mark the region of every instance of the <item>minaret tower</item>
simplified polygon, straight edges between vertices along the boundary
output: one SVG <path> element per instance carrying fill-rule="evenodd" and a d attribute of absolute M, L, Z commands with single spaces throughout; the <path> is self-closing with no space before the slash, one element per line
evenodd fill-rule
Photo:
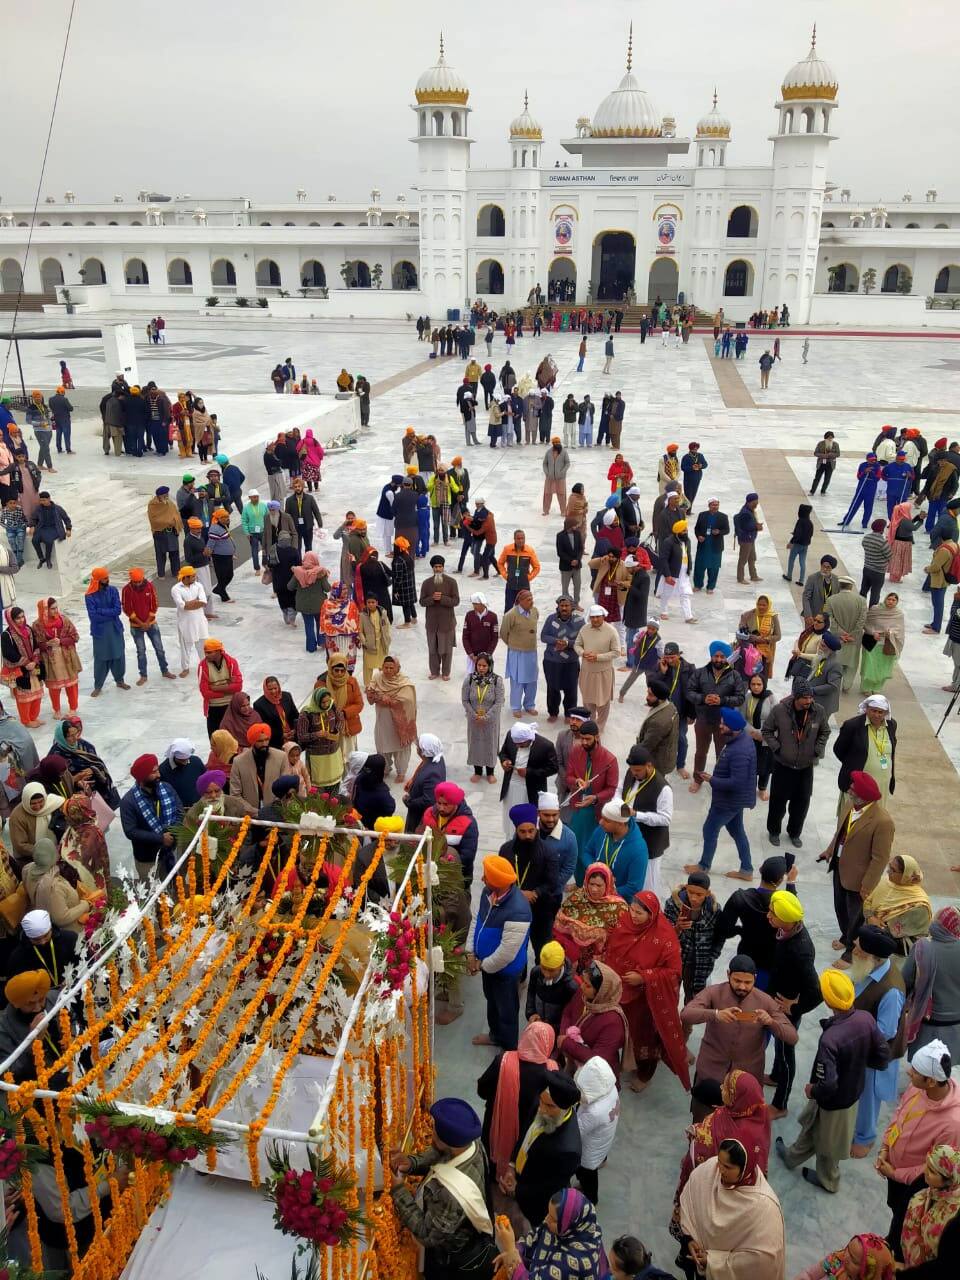
<path fill-rule="evenodd" d="M 446 62 L 443 37 L 441 32 L 438 61 L 420 76 L 415 89 L 416 134 L 411 140 L 417 144 L 419 169 L 420 284 L 430 303 L 431 313 L 441 316 L 447 307 L 462 307 L 474 291 L 466 273 L 466 173 L 469 168 L 471 140 L 468 136 L 469 90 L 464 80 Z"/>
<path fill-rule="evenodd" d="M 831 133 L 832 117 L 837 108 L 838 79 L 817 51 L 815 25 L 808 55 L 790 69 L 784 79 L 776 106 L 779 114 L 778 132 L 772 136 L 774 176 L 771 201 L 772 224 L 762 286 L 753 290 L 757 305 L 768 310 L 786 301 L 796 323 L 807 320 L 814 287 L 820 236 L 820 221 L 827 178 L 828 148 L 835 135 Z"/>
<path fill-rule="evenodd" d="M 537 275 L 541 268 L 539 259 L 541 203 L 540 166 L 542 147 L 542 129 L 529 110 L 528 94 L 525 90 L 523 110 L 510 124 L 509 139 L 511 166 L 507 181 L 508 208 L 504 211 L 509 245 L 508 260 L 505 266 L 505 293 L 509 305 L 525 303 L 528 295 L 538 282 L 546 295 L 548 282 Z"/>

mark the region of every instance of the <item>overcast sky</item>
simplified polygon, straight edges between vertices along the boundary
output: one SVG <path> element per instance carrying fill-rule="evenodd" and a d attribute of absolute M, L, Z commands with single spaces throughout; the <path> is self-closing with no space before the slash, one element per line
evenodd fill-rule
<path fill-rule="evenodd" d="M 75 190 L 79 201 L 101 202 L 119 193 L 132 200 L 140 188 L 204 197 L 238 195 L 290 203 L 301 185 L 312 199 L 366 200 L 373 186 L 388 200 L 417 182 L 411 104 L 416 79 L 436 58 L 439 29 L 443 27 L 448 60 L 470 87 L 472 162 L 477 166 L 507 163 L 507 127 L 529 89 L 531 109 L 544 128 L 546 164 L 565 157 L 558 140 L 573 135 L 578 115 L 590 116 L 623 74 L 627 24 L 634 19 L 634 70 L 660 111 L 676 115 L 679 133 L 691 136 L 717 82 L 721 107 L 733 121 L 732 164 L 768 163 L 781 77 L 808 51 L 811 23 L 818 22 L 818 49 L 839 77 L 840 93 L 828 176 L 860 200 L 922 198 L 928 186 L 957 199 L 956 66 L 960 13 L 956 0 L 804 0 L 788 5 L 767 0 L 485 0 L 465 6 L 437 0 L 78 0 L 41 196 Z M 70 0 L 4 0 L 4 110 L 0 199 L 5 203 L 32 201 L 38 180 Z"/>

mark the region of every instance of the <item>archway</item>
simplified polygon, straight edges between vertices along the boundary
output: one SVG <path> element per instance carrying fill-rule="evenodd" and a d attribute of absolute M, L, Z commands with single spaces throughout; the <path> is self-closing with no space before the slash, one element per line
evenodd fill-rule
<path fill-rule="evenodd" d="M 106 276 L 103 264 L 98 258 L 89 258 L 83 264 L 81 268 L 81 273 L 84 284 L 89 285 L 101 285 L 106 283 Z"/>
<path fill-rule="evenodd" d="M 395 264 L 392 271 L 392 288 L 396 290 L 411 290 L 417 288 L 418 280 L 416 268 L 413 263 L 404 260 Z"/>
<path fill-rule="evenodd" d="M 476 273 L 476 292 L 481 295 L 496 294 L 504 294 L 504 276 L 501 264 L 497 260 L 488 259 L 483 261 L 478 265 Z"/>
<path fill-rule="evenodd" d="M 577 272 L 575 263 L 568 257 L 559 257 L 554 259 L 550 265 L 548 276 L 548 297 L 550 301 L 565 302 L 576 302 Z"/>
<path fill-rule="evenodd" d="M 53 257 L 43 260 L 40 266 L 41 286 L 43 294 L 51 294 L 55 292 L 56 286 L 64 284 L 64 277 L 62 267 L 59 261 Z"/>
<path fill-rule="evenodd" d="M 634 285 L 636 262 L 636 240 L 630 233 L 623 231 L 611 231 L 599 235 L 594 242 L 594 266 L 593 279 L 595 283 L 594 297 L 598 300 L 620 301 L 624 298 L 628 289 Z"/>
<path fill-rule="evenodd" d="M 234 264 L 228 259 L 218 259 L 212 264 L 211 273 L 211 284 L 216 287 L 235 287 L 237 282 Z"/>
<path fill-rule="evenodd" d="M 505 233 L 505 220 L 503 211 L 498 205 L 488 204 L 480 209 L 477 216 L 477 236 L 486 236 L 503 237 Z"/>
<path fill-rule="evenodd" d="M 749 262 L 742 260 L 735 260 L 726 267 L 724 282 L 724 297 L 745 297 L 753 293 L 753 269 Z"/>
<path fill-rule="evenodd" d="M 19 292 L 22 286 L 22 273 L 19 262 L 14 259 L 5 259 L 0 266 L 0 281 L 3 293 L 14 293 Z"/>
<path fill-rule="evenodd" d="M 351 260 L 345 264 L 348 268 L 345 278 L 346 288 L 371 288 L 370 270 L 368 264 L 361 260 Z"/>
<path fill-rule="evenodd" d="M 192 289 L 192 271 L 188 261 L 181 258 L 174 258 L 168 265 L 167 270 L 168 286 L 174 289 Z"/>
<path fill-rule="evenodd" d="M 934 293 L 960 293 L 960 266 L 953 264 L 942 267 L 936 277 Z"/>
<path fill-rule="evenodd" d="M 668 257 L 660 257 L 654 261 L 649 271 L 647 297 L 648 303 L 653 303 L 659 295 L 662 302 L 672 305 L 678 301 L 679 281 L 678 265 L 675 259 Z"/>
<path fill-rule="evenodd" d="M 886 269 L 883 276 L 881 287 L 881 292 L 889 293 L 898 292 L 902 281 L 908 273 L 908 268 L 900 264 L 893 264 Z"/>
<path fill-rule="evenodd" d="M 311 259 L 303 263 L 300 271 L 302 286 L 309 288 L 321 288 L 326 286 L 325 269 L 319 261 Z"/>
<path fill-rule="evenodd" d="M 149 285 L 149 273 L 145 262 L 141 259 L 134 257 L 125 263 L 124 274 L 126 284 Z"/>
<path fill-rule="evenodd" d="M 255 282 L 258 287 L 271 287 L 278 288 L 281 284 L 281 277 L 280 270 L 276 262 L 270 259 L 260 260 L 256 267 Z"/>
<path fill-rule="evenodd" d="M 856 292 L 859 286 L 859 270 L 851 263 L 842 263 L 830 268 L 828 287 L 828 292 Z"/>
<path fill-rule="evenodd" d="M 750 206 L 741 205 L 734 208 L 728 216 L 727 231 L 727 238 L 756 238 L 758 234 L 758 219 L 756 211 Z"/>

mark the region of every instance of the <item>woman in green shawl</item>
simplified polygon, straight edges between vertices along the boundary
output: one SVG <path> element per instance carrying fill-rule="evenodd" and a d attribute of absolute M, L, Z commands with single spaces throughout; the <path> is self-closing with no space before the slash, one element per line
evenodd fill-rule
<path fill-rule="evenodd" d="M 296 728 L 296 740 L 306 755 L 311 782 L 316 786 L 334 790 L 343 776 L 342 738 L 345 727 L 345 716 L 335 705 L 333 696 L 328 688 L 322 686 L 314 689 L 309 699 L 303 704 Z"/>

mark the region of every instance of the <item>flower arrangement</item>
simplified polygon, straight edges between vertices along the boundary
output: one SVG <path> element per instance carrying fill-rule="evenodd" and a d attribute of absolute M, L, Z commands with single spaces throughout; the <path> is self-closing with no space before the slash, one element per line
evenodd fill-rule
<path fill-rule="evenodd" d="M 44 1154 L 44 1148 L 38 1145 L 19 1140 L 16 1135 L 8 1129 L 0 1127 L 0 1182 L 9 1183 L 19 1175 L 24 1166 L 32 1167 L 38 1158 Z"/>
<path fill-rule="evenodd" d="M 327 857 L 332 861 L 343 861 L 351 838 L 343 833 L 332 834 L 334 827 L 360 829 L 362 824 L 359 815 L 349 803 L 333 792 L 312 790 L 306 797 L 291 796 L 282 808 L 283 821 L 301 825 L 303 842 L 302 862 L 305 867 L 311 868 L 316 846 L 316 840 L 323 836 L 330 836 Z M 328 821 L 317 822 L 316 818 Z"/>
<path fill-rule="evenodd" d="M 340 1247 L 360 1238 L 363 1229 L 368 1225 L 356 1204 L 357 1181 L 354 1175 L 314 1149 L 308 1148 L 309 1169 L 301 1171 L 291 1168 L 288 1148 L 273 1144 L 267 1152 L 271 1173 L 265 1184 L 265 1195 L 274 1203 L 274 1223 L 283 1234 L 301 1238 L 300 1252 L 319 1247 Z"/>
<path fill-rule="evenodd" d="M 386 930 L 378 936 L 374 957 L 382 968 L 373 976 L 376 983 L 385 983 L 390 991 L 401 991 L 409 975 L 416 956 L 416 933 L 413 924 L 398 911 L 390 911 Z"/>
<path fill-rule="evenodd" d="M 81 1104 L 77 1110 L 88 1136 L 108 1151 L 140 1160 L 159 1163 L 168 1170 L 172 1170 L 212 1148 L 221 1151 L 234 1140 L 228 1135 L 181 1122 L 162 1125 L 149 1117 L 127 1114 L 111 1103 L 90 1102 Z"/>
<path fill-rule="evenodd" d="M 467 970 L 467 960 L 465 946 L 466 931 L 454 929 L 445 922 L 435 926 L 433 933 L 433 949 L 432 966 L 435 974 L 451 981 L 463 976 Z"/>

